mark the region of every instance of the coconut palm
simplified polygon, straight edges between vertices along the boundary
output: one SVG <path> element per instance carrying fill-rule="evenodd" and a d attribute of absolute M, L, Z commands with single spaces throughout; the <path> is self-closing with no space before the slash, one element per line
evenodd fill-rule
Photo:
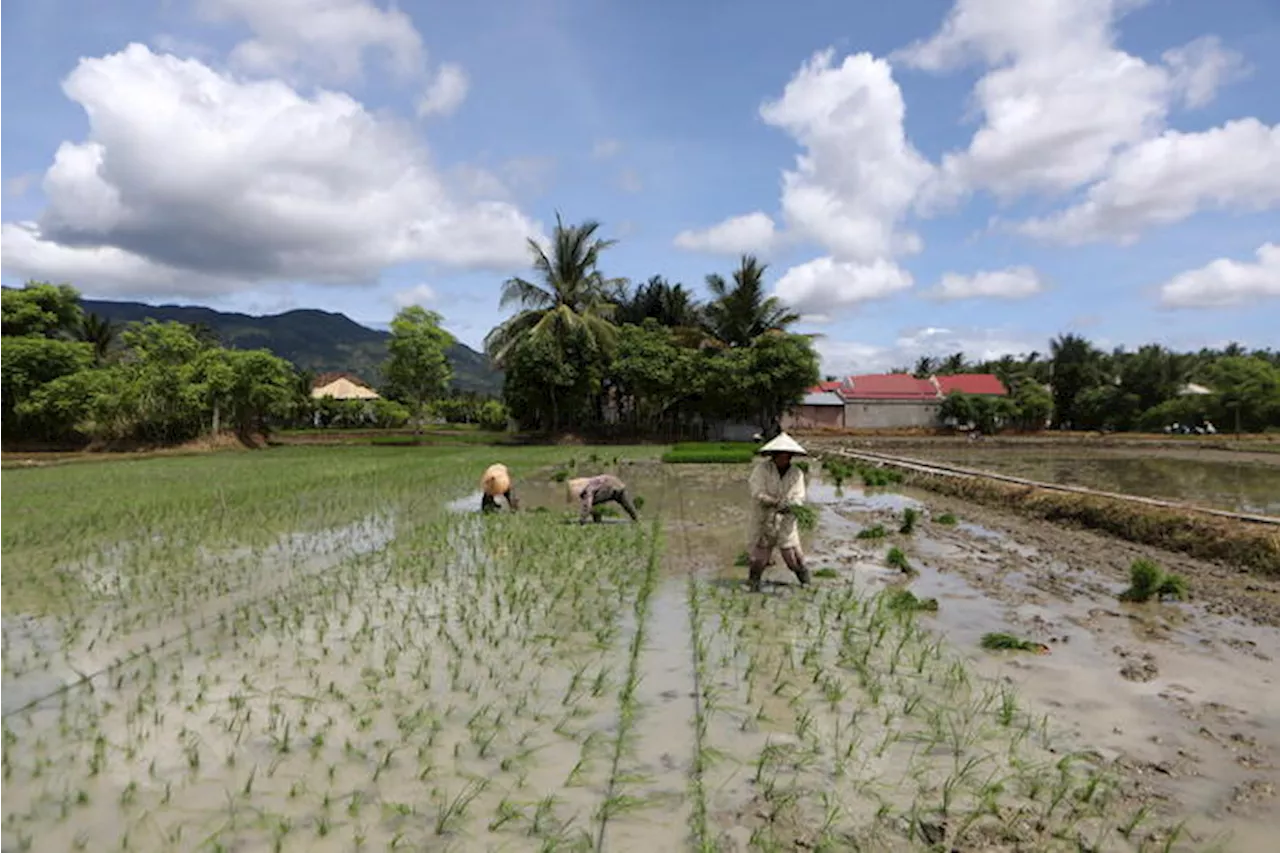
<path fill-rule="evenodd" d="M 729 285 L 723 277 L 717 274 L 707 275 L 706 283 L 713 300 L 705 309 L 707 330 L 726 346 L 744 346 L 763 334 L 774 332 L 786 332 L 788 327 L 799 321 L 800 315 L 793 312 L 776 297 L 765 297 L 763 276 L 767 266 L 750 255 L 743 255 L 737 269 L 732 273 L 733 285 Z"/>
<path fill-rule="evenodd" d="M 86 313 L 80 319 L 78 334 L 79 340 L 93 345 L 95 361 L 100 364 L 105 360 L 108 353 L 116 338 L 117 327 L 107 319 L 94 313 Z"/>
<path fill-rule="evenodd" d="M 603 352 L 611 352 L 618 332 L 612 322 L 616 308 L 614 301 L 626 289 L 626 279 L 608 279 L 597 268 L 600 254 L 616 242 L 595 237 L 601 223 L 589 220 L 579 225 L 565 226 L 558 214 L 549 254 L 534 240 L 529 240 L 534 266 L 541 280 L 538 284 L 519 277 L 509 278 L 503 286 L 499 307 L 518 304 L 522 310 L 491 331 L 485 341 L 486 351 L 498 367 L 503 367 L 516 346 L 526 339 L 549 335 L 561 341 L 582 332 Z"/>

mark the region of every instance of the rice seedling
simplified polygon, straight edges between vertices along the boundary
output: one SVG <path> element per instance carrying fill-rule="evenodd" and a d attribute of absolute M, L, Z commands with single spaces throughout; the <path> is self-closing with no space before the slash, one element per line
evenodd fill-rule
<path fill-rule="evenodd" d="M 813 570 L 811 577 L 825 579 L 835 579 L 839 577 L 839 572 L 833 568 L 827 567 L 824 567 Z"/>
<path fill-rule="evenodd" d="M 1002 632 L 991 632 L 983 635 L 980 641 L 982 648 L 990 650 L 1006 650 L 1033 651 L 1039 653 L 1049 653 L 1048 645 L 1020 638 L 1014 635 Z"/>
<path fill-rule="evenodd" d="M 818 512 L 811 507 L 802 504 L 792 506 L 790 509 L 791 514 L 796 518 L 798 528 L 803 531 L 811 531 L 817 528 L 818 520 Z"/>
<path fill-rule="evenodd" d="M 856 534 L 856 538 L 863 540 L 870 540 L 881 539 L 887 536 L 887 532 L 883 525 L 878 524 L 873 526 L 862 529 Z"/>
<path fill-rule="evenodd" d="M 919 518 L 919 511 L 912 507 L 908 507 L 903 510 L 902 522 L 899 529 L 899 533 L 906 535 L 911 535 L 914 531 Z"/>
<path fill-rule="evenodd" d="M 938 603 L 936 598 L 930 598 L 920 599 L 909 590 L 901 588 L 894 588 L 885 592 L 885 606 L 892 611 L 908 612 L 923 611 L 934 612 L 938 611 Z"/>
<path fill-rule="evenodd" d="M 887 566 L 897 569 L 905 574 L 911 573 L 914 571 L 905 553 L 901 548 L 895 546 L 890 548 L 886 555 L 885 561 Z"/>
<path fill-rule="evenodd" d="M 1145 602 L 1152 599 L 1161 600 L 1167 599 L 1184 600 L 1187 595 L 1187 585 L 1185 579 L 1180 575 L 1165 573 L 1157 563 L 1147 559 L 1137 559 L 1130 565 L 1130 586 L 1118 596 L 1120 600 L 1130 602 Z"/>
<path fill-rule="evenodd" d="M 934 518 L 935 522 L 942 525 L 953 526 L 957 524 L 957 519 L 955 515 L 949 512 L 941 514 Z"/>

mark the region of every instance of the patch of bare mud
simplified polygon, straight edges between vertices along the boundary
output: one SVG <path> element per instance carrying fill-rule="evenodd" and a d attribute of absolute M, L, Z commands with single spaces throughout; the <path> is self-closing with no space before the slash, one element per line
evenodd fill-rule
<path fill-rule="evenodd" d="M 907 582 L 917 596 L 938 598 L 939 611 L 923 618 L 954 643 L 981 674 L 1016 686 L 1020 700 L 1070 733 L 1079 747 L 1092 749 L 1125 779 L 1127 798 L 1157 803 L 1162 814 L 1186 817 L 1188 837 L 1199 845 L 1228 840 L 1228 850 L 1265 850 L 1266 805 L 1280 781 L 1280 679 L 1275 662 L 1280 650 L 1276 585 L 1217 566 L 1079 531 L 1070 531 L 932 495 L 923 498 L 932 516 L 952 511 L 961 521 L 951 526 L 925 521 L 913 536 L 895 534 L 877 543 L 851 539 L 848 533 L 877 523 L 895 531 L 895 514 L 866 508 L 858 499 L 833 501 L 815 559 L 830 559 L 864 583 L 904 584 L 883 568 L 883 552 L 893 544 L 903 549 L 920 574 Z M 1141 555 L 1187 577 L 1194 596 L 1189 603 L 1123 604 L 1116 597 L 1127 585 L 1128 564 Z M 1007 631 L 1050 646 L 1048 656 L 983 652 L 977 642 L 987 631 Z"/>

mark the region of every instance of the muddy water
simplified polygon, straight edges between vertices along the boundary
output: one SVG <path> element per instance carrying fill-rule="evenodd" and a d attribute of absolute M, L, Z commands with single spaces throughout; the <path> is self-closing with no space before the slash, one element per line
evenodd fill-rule
<path fill-rule="evenodd" d="M 1180 501 L 1237 511 L 1280 515 L 1280 454 L 1274 461 L 1268 458 L 1239 461 L 1227 454 L 1198 458 L 1184 453 L 1175 458 L 1151 452 L 1141 453 L 1100 449 L 1087 451 L 1040 448 L 1029 450 L 1010 447 L 978 450 L 930 447 L 907 450 L 906 454 L 1043 481 Z"/>
<path fill-rule="evenodd" d="M 1120 606 L 1116 576 L 974 514 L 949 529 L 925 519 L 912 537 L 895 534 L 902 509 L 936 510 L 934 498 L 810 485 L 823 523 L 806 541 L 811 566 L 836 572 L 802 591 L 780 563 L 769 570 L 765 595 L 743 593 L 746 467 L 634 465 L 618 471 L 644 503 L 641 526 L 622 520 L 580 529 L 563 485 L 541 471 L 516 484 L 526 513 L 480 516 L 478 494 L 464 494 L 437 517 L 397 518 L 386 539 L 337 529 L 294 563 L 288 584 L 229 602 L 217 590 L 274 565 L 271 548 L 204 565 L 200 572 L 224 579 L 204 587 L 205 627 L 160 652 L 145 649 L 100 683 L 6 718 L 4 849 L 190 849 L 201 842 L 229 849 L 696 849 L 698 839 L 723 849 L 917 849 L 941 843 L 965 850 L 1162 847 L 1170 825 L 1188 816 L 1188 831 L 1170 849 L 1198 849 L 1230 830 L 1229 850 L 1261 850 L 1277 749 L 1276 632 L 1184 605 Z M 980 633 L 1004 628 L 1051 644 L 1048 656 L 980 652 Z M 874 593 L 901 584 L 941 602 L 937 614 L 895 616 Z M 919 574 L 909 577 L 884 563 L 894 545 L 905 550 Z M 660 519 L 661 560 L 650 574 L 652 518 Z M 880 523 L 890 532 L 883 540 L 856 539 L 856 532 Z"/>
<path fill-rule="evenodd" d="M 941 607 L 925 620 L 950 641 L 982 675 L 1015 685 L 1022 701 L 1069 733 L 1077 748 L 1089 749 L 1127 772 L 1134 785 L 1184 812 L 1193 835 L 1203 843 L 1230 837 L 1225 850 L 1271 850 L 1273 794 L 1280 781 L 1275 765 L 1280 755 L 1280 630 L 1222 617 L 1195 603 L 1121 604 L 1115 597 L 1127 585 L 1121 580 L 979 524 L 962 521 L 953 527 L 928 523 L 913 537 L 893 536 L 921 573 L 908 584 L 918 596 L 936 597 Z M 1049 655 L 982 652 L 977 642 L 987 631 L 1005 631 L 1050 645 Z M 864 523 L 893 520 L 884 513 L 868 512 L 847 503 L 836 505 L 841 514 Z M 832 542 L 833 551 L 848 547 Z"/>

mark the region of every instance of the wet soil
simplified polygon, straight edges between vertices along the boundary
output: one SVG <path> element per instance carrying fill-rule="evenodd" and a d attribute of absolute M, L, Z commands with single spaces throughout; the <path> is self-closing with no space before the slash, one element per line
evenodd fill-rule
<path fill-rule="evenodd" d="M 185 564 L 192 600 L 175 598 L 170 619 L 88 614 L 75 632 L 59 617 L 5 618 L 4 849 L 474 849 L 918 850 L 1187 849 L 1271 850 L 1280 745 L 1279 626 L 1276 585 L 1218 567 L 925 494 L 836 489 L 814 477 L 809 489 L 822 521 L 805 539 L 810 568 L 830 570 L 804 591 L 780 563 L 769 570 L 764 594 L 747 594 L 735 559 L 745 547 L 746 466 L 669 466 L 610 462 L 643 504 L 640 526 L 616 519 L 581 529 L 563 483 L 541 470 L 516 483 L 524 512 L 481 517 L 478 492 L 413 513 L 372 512 L 364 522 Z M 1189 603 L 1120 604 L 1128 561 L 1141 554 L 1189 578 Z M 982 651 L 978 641 L 986 631 L 1007 631 L 1050 646 L 1050 655 Z M 936 614 L 891 612 L 881 591 L 900 587 L 939 601 Z M 113 582 L 106 558 L 79 571 L 85 582 Z M 904 508 L 924 513 L 913 535 L 896 533 Z M 81 687 L 57 690 L 94 663 L 104 672 Z M 905 551 L 912 573 L 885 565 L 890 547 Z M 884 525 L 885 539 L 857 539 L 858 530 Z M 935 521 L 946 510 L 960 518 L 954 527 Z"/>

